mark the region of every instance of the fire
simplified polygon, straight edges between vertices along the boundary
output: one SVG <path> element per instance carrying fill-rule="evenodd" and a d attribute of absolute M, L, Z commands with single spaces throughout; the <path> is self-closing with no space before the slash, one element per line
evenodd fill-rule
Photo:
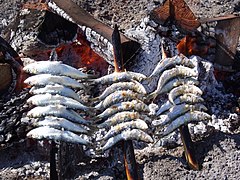
<path fill-rule="evenodd" d="M 198 38 L 200 37 L 188 35 L 181 39 L 180 41 L 177 45 L 177 47 L 178 51 L 186 56 L 197 55 L 202 57 L 208 53 L 208 49 L 211 47 L 210 43 L 206 42 L 204 43 L 200 41 L 202 40 Z"/>
<path fill-rule="evenodd" d="M 103 75 L 107 74 L 108 64 L 106 61 L 91 49 L 90 44 L 86 39 L 84 35 L 81 32 L 77 34 L 77 38 L 76 41 L 75 41 L 70 44 L 66 44 L 62 45 L 57 48 L 56 49 L 59 59 L 65 63 L 70 65 L 76 68 L 87 68 L 87 70 L 93 70 L 97 73 L 101 75 Z"/>

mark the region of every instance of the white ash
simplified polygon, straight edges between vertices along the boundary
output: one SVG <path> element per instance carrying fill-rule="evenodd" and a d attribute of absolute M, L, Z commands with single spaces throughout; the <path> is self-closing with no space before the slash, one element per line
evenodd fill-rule
<path fill-rule="evenodd" d="M 54 2 L 50 1 L 48 3 L 48 7 L 51 8 L 49 9 L 59 15 L 65 19 L 71 22 L 75 23 L 73 19 L 59 7 L 54 3 Z"/>

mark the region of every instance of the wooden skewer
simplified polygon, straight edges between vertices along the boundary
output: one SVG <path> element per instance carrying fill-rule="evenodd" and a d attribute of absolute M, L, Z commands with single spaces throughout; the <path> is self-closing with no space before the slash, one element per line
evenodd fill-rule
<path fill-rule="evenodd" d="M 195 156 L 195 153 L 193 144 L 189 130 L 187 125 L 184 125 L 179 128 L 179 129 L 181 137 L 182 142 L 184 147 L 184 151 L 187 162 L 190 168 L 194 170 L 199 170 L 199 166 Z M 161 45 L 162 55 L 162 59 L 167 58 L 167 54 L 164 49 L 163 44 Z"/>
<path fill-rule="evenodd" d="M 187 162 L 189 166 L 192 170 L 199 170 L 200 168 L 195 156 L 195 152 L 193 144 L 190 133 L 189 132 L 188 126 L 186 125 L 184 125 L 179 128 L 179 129 L 181 136 L 182 141 L 184 148 L 184 152 Z"/>
<path fill-rule="evenodd" d="M 56 144 L 52 139 L 51 143 L 50 154 L 50 180 L 54 180 L 58 179 L 58 175 L 56 165 L 56 157 L 57 149 Z"/>
<path fill-rule="evenodd" d="M 127 180 L 135 180 L 139 179 L 138 177 L 138 173 L 137 169 L 135 156 L 134 151 L 133 144 L 131 140 L 127 140 L 129 141 L 123 141 L 123 145 L 124 161 L 125 170 L 127 178 Z M 114 30 L 112 36 L 112 42 L 114 54 L 114 60 L 115 72 L 120 72 L 124 71 L 123 63 L 123 59 L 121 45 L 120 33 L 119 33 L 117 25 L 115 25 Z"/>

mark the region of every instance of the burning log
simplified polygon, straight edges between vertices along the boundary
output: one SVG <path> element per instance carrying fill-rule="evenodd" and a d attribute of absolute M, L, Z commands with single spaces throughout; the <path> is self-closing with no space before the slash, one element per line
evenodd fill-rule
<path fill-rule="evenodd" d="M 10 42 L 11 45 L 17 52 L 22 53 L 31 57 L 35 57 L 37 55 L 41 55 L 42 60 L 47 60 L 48 56 L 47 51 L 51 50 L 53 47 L 57 47 L 59 44 L 71 41 L 75 38 L 77 31 L 77 25 L 68 21 L 61 17 L 51 12 L 44 10 L 31 9 L 22 9 L 17 17 L 14 22 L 13 21 L 5 31 L 5 39 Z M 46 56 L 43 56 L 44 52 Z M 10 37 L 10 32 L 12 33 Z"/>
<path fill-rule="evenodd" d="M 239 68 L 238 64 L 240 60 L 239 59 L 235 59 L 237 45 L 238 45 L 240 33 L 240 17 L 233 17 L 235 18 L 224 20 L 218 21 L 216 27 L 215 27 L 217 43 L 216 52 L 215 63 L 216 63 L 223 66 L 232 66 L 233 68 L 237 68 L 233 66 L 236 64 Z"/>
<path fill-rule="evenodd" d="M 69 19 L 81 26 L 84 26 L 81 28 L 85 29 L 87 38 L 91 43 L 92 40 L 94 45 L 95 43 L 98 48 L 100 43 L 101 45 L 101 49 L 97 48 L 95 50 L 111 64 L 113 65 L 114 64 L 113 60 L 112 41 L 111 37 L 113 32 L 113 29 L 112 29 L 101 22 L 95 19 L 84 10 L 78 6 L 73 2 L 70 0 L 63 1 L 59 0 L 54 0 L 54 5 L 50 3 L 49 6 L 52 7 L 53 11 L 59 11 L 56 8 L 58 7 L 66 13 Z M 140 44 L 128 38 L 122 34 L 120 34 L 121 44 L 122 49 L 123 53 L 123 60 L 124 64 L 128 63 L 133 57 L 139 49 L 140 48 Z M 97 37 L 98 37 L 96 40 L 93 39 Z M 96 37 L 92 37 L 92 36 L 96 36 Z M 106 43 L 105 41 L 106 38 Z"/>
<path fill-rule="evenodd" d="M 7 90 L 11 84 L 12 82 L 13 81 L 11 68 L 9 64 L 0 64 L 1 73 L 0 76 L 0 93 L 1 93 Z"/>

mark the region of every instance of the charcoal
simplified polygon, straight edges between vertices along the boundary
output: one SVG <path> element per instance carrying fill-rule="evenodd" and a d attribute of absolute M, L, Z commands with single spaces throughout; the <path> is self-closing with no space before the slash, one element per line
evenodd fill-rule
<path fill-rule="evenodd" d="M 11 45 L 17 52 L 21 52 L 29 56 L 34 55 L 35 51 L 48 50 L 53 47 L 55 47 L 61 43 L 66 42 L 72 41 L 75 37 L 77 32 L 77 25 L 70 22 L 55 14 L 51 12 L 42 10 L 42 11 L 34 9 L 22 9 L 17 17 L 8 27 L 4 32 L 4 38 L 9 41 Z M 11 37 L 9 32 L 12 32 Z"/>
<path fill-rule="evenodd" d="M 23 138 L 25 138 L 26 132 L 26 128 L 30 125 L 27 123 L 22 123 L 21 120 L 21 116 L 22 118 L 24 111 L 25 113 L 28 109 L 28 105 L 24 107 L 26 100 L 26 99 L 29 95 L 27 89 L 23 89 L 19 94 L 12 94 L 11 96 L 7 96 L 1 97 L 1 104 L 5 104 L 0 110 L 0 144 L 6 144 L 6 143 L 10 144 L 13 142 L 17 142 L 21 140 Z"/>

